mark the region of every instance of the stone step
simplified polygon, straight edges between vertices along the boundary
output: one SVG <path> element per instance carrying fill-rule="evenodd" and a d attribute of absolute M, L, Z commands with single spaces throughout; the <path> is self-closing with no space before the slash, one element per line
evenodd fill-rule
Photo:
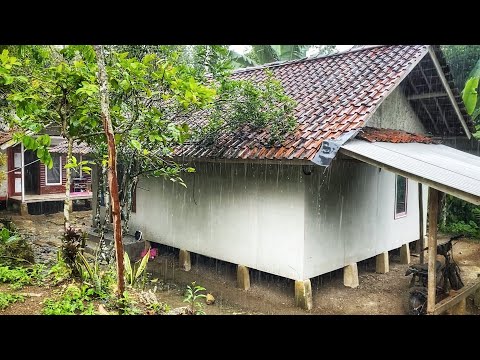
<path fill-rule="evenodd" d="M 127 234 L 122 237 L 123 244 L 124 246 L 124 250 L 132 261 L 136 261 L 141 258 L 141 253 L 147 245 L 145 240 L 137 241 L 134 236 Z M 90 228 L 86 230 L 89 236 L 89 237 L 86 243 L 86 247 L 85 252 L 94 255 L 97 248 L 100 240 L 100 236 L 96 228 Z M 104 239 L 106 244 L 109 245 L 113 240 L 113 232 L 109 231 L 105 233 Z"/>

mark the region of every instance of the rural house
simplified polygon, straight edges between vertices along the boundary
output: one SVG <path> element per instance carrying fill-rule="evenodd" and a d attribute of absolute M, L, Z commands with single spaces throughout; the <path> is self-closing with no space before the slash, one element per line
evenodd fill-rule
<path fill-rule="evenodd" d="M 141 230 L 146 240 L 180 248 L 180 265 L 189 270 L 191 252 L 238 264 L 238 284 L 246 290 L 249 286 L 248 267 L 295 280 L 295 298 L 298 305 L 308 309 L 312 307 L 310 278 L 344 267 L 345 286 L 358 286 L 357 262 L 377 256 L 377 272 L 389 272 L 388 251 L 401 247 L 401 260 L 409 262 L 409 243 L 423 238 L 426 229 L 427 187 L 449 193 L 471 202 L 480 204 L 480 161 L 478 157 L 435 143 L 431 137 L 471 136 L 473 125 L 465 110 L 458 90 L 454 86 L 442 53 L 438 46 L 400 45 L 395 46 L 366 46 L 347 52 L 307 59 L 275 63 L 235 71 L 234 78 L 260 80 L 266 77 L 264 69 L 269 69 L 283 85 L 287 94 L 296 100 L 297 129 L 278 148 L 263 145 L 268 132 L 262 130 L 250 133 L 223 134 L 214 145 L 185 144 L 178 153 L 179 160 L 192 164 L 197 172 L 182 175 L 187 188 L 159 178 L 141 178 L 136 191 L 136 210 L 129 221 L 132 231 Z"/>
<path fill-rule="evenodd" d="M 7 131 L 0 134 L 0 150 L 7 155 L 7 163 L 4 169 L 7 175 L 5 180 L 0 185 L 0 200 L 19 206 L 21 213 L 39 214 L 46 212 L 55 212 L 62 208 L 65 197 L 66 170 L 64 166 L 66 162 L 67 146 L 63 138 L 59 136 L 51 136 L 52 145 L 49 150 L 53 160 L 53 166 L 50 170 L 40 162 L 34 151 L 24 149 L 23 145 L 15 142 L 12 137 L 13 131 Z M 92 197 L 90 175 L 73 170 L 71 192 L 72 199 L 89 201 Z M 74 143 L 73 153 L 79 161 L 89 153 L 90 149 L 84 144 Z"/>

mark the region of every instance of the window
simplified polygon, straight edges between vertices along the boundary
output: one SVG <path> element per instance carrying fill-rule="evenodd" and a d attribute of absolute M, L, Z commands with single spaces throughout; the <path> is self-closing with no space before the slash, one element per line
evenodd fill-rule
<path fill-rule="evenodd" d="M 403 217 L 407 215 L 407 180 L 404 176 L 396 175 L 396 187 L 395 210 L 395 219 Z"/>
<path fill-rule="evenodd" d="M 53 167 L 49 170 L 47 166 L 45 166 L 46 172 L 46 185 L 61 185 L 62 183 L 62 166 L 61 155 L 59 154 L 53 154 L 52 152 Z"/>

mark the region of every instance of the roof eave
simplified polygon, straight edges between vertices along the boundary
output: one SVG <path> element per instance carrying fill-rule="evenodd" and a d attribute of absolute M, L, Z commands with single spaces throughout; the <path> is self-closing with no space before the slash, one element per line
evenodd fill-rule
<path fill-rule="evenodd" d="M 464 118 L 463 117 L 450 87 L 437 57 L 434 50 L 431 45 L 427 45 L 428 52 L 439 76 L 443 86 L 446 91 L 450 101 L 461 124 L 463 128 L 468 139 L 472 138 L 472 135 Z"/>

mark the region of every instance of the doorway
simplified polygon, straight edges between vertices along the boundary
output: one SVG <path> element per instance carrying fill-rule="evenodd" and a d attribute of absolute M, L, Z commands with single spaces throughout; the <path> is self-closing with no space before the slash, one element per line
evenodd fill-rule
<path fill-rule="evenodd" d="M 31 195 L 35 195 L 40 193 L 40 162 L 34 152 L 30 150 L 26 150 L 24 159 L 25 167 L 25 175 L 24 173 L 25 181 L 25 194 Z"/>

